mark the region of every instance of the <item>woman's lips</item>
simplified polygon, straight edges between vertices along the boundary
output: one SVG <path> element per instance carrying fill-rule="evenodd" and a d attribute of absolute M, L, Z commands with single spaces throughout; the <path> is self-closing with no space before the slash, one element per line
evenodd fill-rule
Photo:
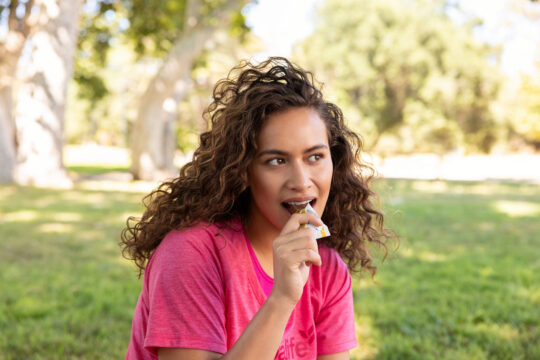
<path fill-rule="evenodd" d="M 302 202 L 283 202 L 282 205 L 288 210 L 290 214 L 294 214 L 306 208 L 309 203 L 313 207 L 317 199 L 313 199 L 313 200 Z"/>

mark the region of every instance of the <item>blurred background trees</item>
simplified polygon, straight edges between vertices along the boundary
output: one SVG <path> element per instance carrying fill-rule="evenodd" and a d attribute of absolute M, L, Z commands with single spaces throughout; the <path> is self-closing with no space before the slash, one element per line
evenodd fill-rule
<path fill-rule="evenodd" d="M 13 179 L 24 185 L 32 184 L 48 186 L 52 185 L 71 186 L 62 163 L 62 155 L 67 84 L 72 77 L 73 59 L 79 11 L 82 1 L 57 0 L 13 1 L 2 4 L 0 10 L 3 17 L 7 17 L 8 33 L 0 49 L 2 57 L 2 102 L 3 107 L 1 118 L 3 136 L 0 139 L 2 143 L 0 147 L 6 154 L 2 158 L 7 159 L 2 178 L 8 180 Z M 24 48 L 29 49 L 24 66 L 18 66 Z M 15 153 L 15 164 L 10 160 Z M 16 101 L 12 97 L 15 91 Z"/>
<path fill-rule="evenodd" d="M 0 182 L 15 180 L 21 183 L 59 183 L 66 179 L 61 157 L 63 142 L 74 144 L 91 142 L 129 148 L 131 155 L 131 171 L 135 179 L 158 179 L 174 175 L 173 155 L 175 150 L 187 154 L 197 146 L 198 134 L 208 127 L 201 114 L 209 102 L 213 85 L 236 63 L 263 50 L 260 40 L 252 34 L 245 21 L 246 0 L 87 0 L 83 1 L 41 0 L 0 0 L 0 23 L 6 31 L 0 32 L 0 159 L 1 163 Z M 521 81 L 510 81 L 500 68 L 501 47 L 483 43 L 474 35 L 482 21 L 462 11 L 459 1 L 425 0 L 325 0 L 320 3 L 313 34 L 296 46 L 291 58 L 314 73 L 325 85 L 325 95 L 342 107 L 349 122 L 364 138 L 367 149 L 383 156 L 417 152 L 488 153 L 493 150 L 506 152 L 540 148 L 539 91 L 540 64 L 534 73 L 523 75 Z M 540 16 L 539 3 L 531 1 L 513 0 L 511 10 L 518 18 L 536 22 Z M 32 38 L 40 33 L 56 34 L 54 56 L 37 56 L 43 41 Z M 37 163 L 46 171 L 24 171 L 26 177 L 16 178 L 17 169 L 34 169 Z M 79 23 L 75 34 L 71 35 L 73 18 Z M 462 12 L 462 22 L 448 15 Z M 47 62 L 55 59 L 63 71 Z M 81 5 L 68 11 L 66 3 Z M 36 104 L 35 96 L 47 94 Z"/>
<path fill-rule="evenodd" d="M 30 30 L 36 23 L 36 18 L 30 18 L 30 11 L 26 11 L 33 6 L 33 0 L 31 0 L 24 4 L 21 4 L 17 1 L 11 1 L 8 3 L 0 3 L 0 12 L 2 21 L 7 24 L 7 31 L 0 44 L 0 165 L 0 182 L 8 182 L 12 180 L 16 162 L 16 146 L 15 127 L 13 113 L 13 97 L 15 78 L 15 73 L 17 69 L 17 65 Z M 21 9 L 18 14 L 17 9 Z"/>
<path fill-rule="evenodd" d="M 527 140 L 532 143 L 538 148 L 540 148 L 540 77 L 528 77 L 523 80 L 523 84 L 520 90 L 518 108 L 520 111 L 517 116 L 512 118 L 513 129 Z"/>
<path fill-rule="evenodd" d="M 127 126 L 126 122 L 123 128 L 131 150 L 131 171 L 135 179 L 152 180 L 174 175 L 176 171 L 173 162 L 174 151 L 177 147 L 177 128 L 179 104 L 192 86 L 192 71 L 196 61 L 215 41 L 217 32 L 224 29 L 239 36 L 247 31 L 240 11 L 246 2 L 241 0 L 211 1 L 188 0 L 182 1 L 151 1 L 131 0 L 125 1 L 94 3 L 94 8 L 88 11 L 93 15 L 87 15 L 82 28 L 88 35 L 81 43 L 87 50 L 89 61 L 80 63 L 79 72 L 76 77 L 80 86 L 81 97 L 87 99 L 88 110 L 87 134 L 91 137 L 97 137 L 99 112 L 94 110 L 97 102 L 102 100 L 107 93 L 107 88 L 101 77 L 96 76 L 95 66 L 103 68 L 105 55 L 112 42 L 122 42 L 125 48 L 124 56 L 132 51 L 132 62 L 148 61 L 153 70 L 148 71 L 148 66 L 141 69 L 144 74 L 131 78 L 131 82 L 139 83 L 144 78 L 146 83 L 129 106 L 135 119 Z M 108 136 L 114 126 L 100 130 L 101 136 Z M 130 68 L 132 64 L 128 62 L 115 66 Z M 129 91 L 125 84 L 120 86 Z"/>
<path fill-rule="evenodd" d="M 370 0 L 360 2 L 351 0 L 328 0 L 319 11 L 316 30 L 300 47 L 302 62 L 307 64 L 324 83 L 328 84 L 338 103 L 344 106 L 352 124 L 364 137 L 368 147 L 387 153 L 422 151 L 444 153 L 462 146 L 471 151 L 489 152 L 497 137 L 496 119 L 490 108 L 497 97 L 500 81 L 497 68 L 489 63 L 489 58 L 497 56 L 495 50 L 475 41 L 471 32 L 474 22 L 458 26 L 445 16 L 447 4 L 442 2 Z"/>

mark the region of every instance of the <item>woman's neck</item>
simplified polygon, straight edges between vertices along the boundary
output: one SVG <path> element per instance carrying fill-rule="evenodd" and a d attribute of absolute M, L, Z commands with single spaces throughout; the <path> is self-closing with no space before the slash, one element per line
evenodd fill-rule
<path fill-rule="evenodd" d="M 264 219 L 258 214 L 250 213 L 247 218 L 245 228 L 248 238 L 257 254 L 263 256 L 261 257 L 272 259 L 273 253 L 273 241 L 279 234 L 279 230 L 277 229 Z"/>

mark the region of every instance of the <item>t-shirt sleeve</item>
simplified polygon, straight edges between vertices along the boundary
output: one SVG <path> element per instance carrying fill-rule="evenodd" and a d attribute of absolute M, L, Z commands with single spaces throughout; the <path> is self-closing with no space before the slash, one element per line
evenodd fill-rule
<path fill-rule="evenodd" d="M 327 259 L 323 259 L 323 263 L 326 260 L 328 264 L 327 270 L 329 275 L 325 282 L 326 289 L 323 304 L 316 319 L 317 343 L 317 351 L 318 355 L 337 353 L 353 349 L 358 346 L 356 335 L 353 297 L 352 286 L 352 280 L 346 265 L 336 251 L 331 249 Z"/>
<path fill-rule="evenodd" d="M 149 312 L 144 347 L 156 355 L 158 347 L 172 347 L 201 349 L 222 353 L 226 353 L 226 338 L 223 282 L 216 251 L 208 234 L 201 232 L 193 234 L 186 231 L 169 233 L 152 256 L 147 269 L 148 281 L 148 305 Z"/>

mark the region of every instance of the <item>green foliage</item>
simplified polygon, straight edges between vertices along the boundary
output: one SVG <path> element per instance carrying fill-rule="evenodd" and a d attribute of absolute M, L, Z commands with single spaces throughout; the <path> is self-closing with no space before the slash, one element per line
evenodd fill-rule
<path fill-rule="evenodd" d="M 214 87 L 217 82 L 228 74 L 231 68 L 237 65 L 239 59 L 247 58 L 252 54 L 262 50 L 256 39 L 249 31 L 240 36 L 233 36 L 230 31 L 221 31 L 216 37 L 219 43 L 214 47 L 203 52 L 194 62 L 191 76 L 193 83 L 185 97 L 179 106 L 179 117 L 177 139 L 180 150 L 185 153 L 194 150 L 199 144 L 199 134 L 209 128 L 211 122 L 202 115 L 211 101 Z"/>
<path fill-rule="evenodd" d="M 540 82 L 537 77 L 530 76 L 523 79 L 522 87 L 520 92 L 521 106 L 522 112 L 517 116 L 512 117 L 511 119 L 514 130 L 520 134 L 531 143 L 535 144 L 537 148 L 540 148 Z"/>
<path fill-rule="evenodd" d="M 84 9 L 81 14 L 79 24 L 79 33 L 77 39 L 77 45 L 75 57 L 73 78 L 75 87 L 76 99 L 71 97 L 72 101 L 78 101 L 82 104 L 69 105 L 79 107 L 79 111 L 75 116 L 71 115 L 67 120 L 72 123 L 67 128 L 78 128 L 75 132 L 68 133 L 68 140 L 73 140 L 74 136 L 79 140 L 94 140 L 99 129 L 98 119 L 99 115 L 97 110 L 111 92 L 101 71 L 107 64 L 107 56 L 114 38 L 120 35 L 118 28 L 118 19 L 113 2 L 105 1 L 98 1 L 94 9 Z"/>
<path fill-rule="evenodd" d="M 182 153 L 186 154 L 192 150 L 196 149 L 199 144 L 199 133 L 193 130 L 194 126 L 182 126 L 177 129 L 177 134 L 176 138 L 178 147 Z"/>
<path fill-rule="evenodd" d="M 96 75 L 105 82 L 107 89 L 107 95 L 98 100 L 81 98 L 81 84 L 73 80 L 68 89 L 68 97 L 66 119 L 66 134 L 68 143 L 78 143 L 88 141 L 94 141 L 106 145 L 127 146 L 130 125 L 135 120 L 140 96 L 151 76 L 148 70 L 150 63 L 140 62 L 135 65 L 135 57 L 132 49 L 126 44 L 119 41 L 108 52 L 107 67 L 97 70 Z"/>
<path fill-rule="evenodd" d="M 116 35 L 115 24 L 114 22 L 105 18 L 105 12 L 110 16 L 115 12 L 112 4 L 107 2 L 98 2 L 98 8 L 93 11 L 83 11 L 80 17 L 79 26 L 80 30 L 77 39 L 77 51 L 75 57 L 74 79 L 78 84 L 78 95 L 81 99 L 85 99 L 94 104 L 101 100 L 108 94 L 108 89 L 104 81 L 99 75 L 99 70 L 105 66 L 107 61 L 107 51 L 109 50 L 112 38 Z"/>
<path fill-rule="evenodd" d="M 343 107 L 347 117 L 354 127 L 368 139 L 376 139 L 367 145 L 375 146 L 382 135 L 397 138 L 398 143 L 394 151 L 430 151 L 444 152 L 464 145 L 472 151 L 489 151 L 496 137 L 493 129 L 494 120 L 490 110 L 491 103 L 497 96 L 499 80 L 496 69 L 488 64 L 489 49 L 473 40 L 470 25 L 458 26 L 445 17 L 444 3 L 436 1 L 374 0 L 363 1 L 343 0 L 327 0 L 319 11 L 316 30 L 297 50 L 296 56 L 327 84 L 335 100 Z"/>
<path fill-rule="evenodd" d="M 147 55 L 162 58 L 169 52 L 176 39 L 191 26 L 202 27 L 210 25 L 216 21 L 214 12 L 231 0 L 203 0 L 190 2 L 198 9 L 188 9 L 188 0 L 121 0 L 127 10 L 127 16 L 131 24 L 125 33 L 133 41 L 136 52 L 140 55 Z M 238 9 L 229 28 L 234 35 L 244 36 L 249 30 L 245 24 L 245 19 Z M 197 17 L 189 20 L 187 10 Z"/>
<path fill-rule="evenodd" d="M 132 1 L 122 1 L 128 10 L 128 18 L 130 22 L 130 26 L 126 34 L 134 41 L 135 49 L 138 54 L 150 54 L 157 57 L 164 57 L 170 49 L 175 40 L 184 28 L 185 22 L 186 0 L 170 0 L 166 1 L 158 0 L 130 0 Z"/>
<path fill-rule="evenodd" d="M 539 241 L 540 189 L 534 185 L 424 181 L 384 181 L 376 184 L 389 225 L 401 235 L 400 248 L 381 263 L 374 282 L 369 276 L 353 279 L 359 347 L 351 353 L 351 359 L 540 359 L 540 278 L 535 275 L 539 272 L 540 245 Z M 141 287 L 133 265 L 122 259 L 117 242 L 128 215 L 141 215 L 143 192 L 125 192 L 130 184 L 122 184 L 123 190 L 85 190 L 82 183 L 72 190 L 63 191 L 6 186 L 0 187 L 0 236 L 2 240 L 0 288 L 10 290 L 0 292 L 0 350 L 3 359 L 102 359 L 123 358 L 129 342 L 132 315 Z M 90 174 L 121 170 L 121 167 L 78 166 L 69 170 Z"/>
<path fill-rule="evenodd" d="M 153 75 L 162 60 L 171 49 L 174 43 L 190 26 L 203 27 L 215 22 L 215 10 L 233 0 L 205 0 L 189 2 L 196 7 L 189 11 L 198 18 L 187 21 L 187 1 L 169 0 L 99 0 L 94 2 L 87 1 L 81 16 L 77 51 L 75 59 L 74 78 L 75 82 L 68 106 L 67 135 L 69 142 L 94 141 L 107 144 L 127 145 L 129 129 L 135 118 L 139 104 L 137 100 L 145 90 L 144 86 Z M 238 38 L 242 42 L 248 39 L 249 30 L 245 24 L 245 19 L 239 8 L 226 31 L 232 36 Z M 194 145 L 193 134 L 199 131 L 196 121 L 189 123 L 187 128 L 181 129 L 178 136 L 185 151 Z"/>

